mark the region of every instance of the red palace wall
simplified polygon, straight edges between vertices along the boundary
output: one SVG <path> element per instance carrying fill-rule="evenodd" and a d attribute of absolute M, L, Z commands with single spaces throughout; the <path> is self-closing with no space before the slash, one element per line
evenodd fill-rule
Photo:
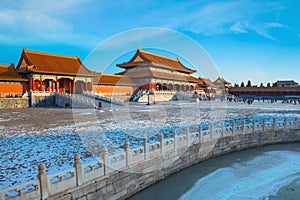
<path fill-rule="evenodd" d="M 133 88 L 131 87 L 126 87 L 110 86 L 93 86 L 93 91 L 97 92 L 108 93 L 133 93 Z"/>
<path fill-rule="evenodd" d="M 23 94 L 25 87 L 20 83 L 0 83 L 0 97 L 6 97 L 6 95 L 13 94 Z"/>

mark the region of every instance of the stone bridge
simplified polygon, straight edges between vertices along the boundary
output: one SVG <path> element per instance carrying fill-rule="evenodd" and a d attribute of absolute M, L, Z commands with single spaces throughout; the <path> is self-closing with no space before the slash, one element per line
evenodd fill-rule
<path fill-rule="evenodd" d="M 232 122 L 230 126 L 225 126 L 224 121 L 214 122 L 210 123 L 210 127 L 205 131 L 201 125 L 196 128 L 186 128 L 184 132 L 180 133 L 174 133 L 172 137 L 166 138 L 161 134 L 159 141 L 151 144 L 145 138 L 143 146 L 131 149 L 127 141 L 124 146 L 124 151 L 114 155 L 109 155 L 107 149 L 103 149 L 102 158 L 98 161 L 83 165 L 80 162 L 80 158 L 77 154 L 74 159 L 74 167 L 70 169 L 56 174 L 46 175 L 44 165 L 40 163 L 37 179 L 24 184 L 5 189 L 0 192 L 0 200 L 50 199 L 69 200 L 112 199 L 124 199 L 178 171 L 212 157 L 219 156 L 235 151 L 267 145 L 281 143 L 300 142 L 300 137 L 299 122 L 298 118 L 285 117 L 280 121 L 273 117 L 271 121 L 266 119 L 254 120 L 249 123 L 242 119 L 240 124 Z"/>

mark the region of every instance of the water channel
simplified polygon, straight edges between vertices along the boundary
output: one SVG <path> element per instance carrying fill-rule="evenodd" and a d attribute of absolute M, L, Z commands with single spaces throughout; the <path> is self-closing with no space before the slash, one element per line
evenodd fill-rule
<path fill-rule="evenodd" d="M 283 144 L 273 145 L 236 152 L 220 157 L 215 158 L 202 162 L 170 176 L 163 180 L 142 191 L 131 198 L 131 200 L 146 199 L 164 200 L 169 199 L 179 199 L 183 200 L 196 199 L 203 199 L 207 200 L 212 199 L 227 199 L 225 200 L 246 199 L 299 199 L 300 195 L 300 143 L 294 143 L 292 144 Z"/>

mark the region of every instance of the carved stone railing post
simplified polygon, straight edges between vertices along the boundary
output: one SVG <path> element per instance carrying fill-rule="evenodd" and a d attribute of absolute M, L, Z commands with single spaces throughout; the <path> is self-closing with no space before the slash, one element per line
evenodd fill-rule
<path fill-rule="evenodd" d="M 287 125 L 287 117 L 284 117 L 284 129 L 286 129 Z"/>
<path fill-rule="evenodd" d="M 200 123 L 199 128 L 199 143 L 202 143 L 202 125 Z"/>
<path fill-rule="evenodd" d="M 178 149 L 177 148 L 177 141 L 176 132 L 173 132 L 172 136 L 173 136 L 174 150 Z"/>
<path fill-rule="evenodd" d="M 245 132 L 245 120 L 242 120 L 242 134 L 245 134 L 246 130 Z"/>
<path fill-rule="evenodd" d="M 221 137 L 224 137 L 224 121 L 222 119 L 221 124 Z"/>
<path fill-rule="evenodd" d="M 129 142 L 125 142 L 124 148 L 126 155 L 126 167 L 129 167 L 131 163 L 132 159 L 132 155 Z"/>
<path fill-rule="evenodd" d="M 26 199 L 24 198 L 24 194 L 23 190 L 19 190 L 16 192 L 18 192 L 20 199 Z"/>
<path fill-rule="evenodd" d="M 252 133 L 256 132 L 255 131 L 255 127 L 256 123 L 255 125 L 255 119 L 253 119 L 252 126 Z"/>
<path fill-rule="evenodd" d="M 266 129 L 266 121 L 264 117 L 262 120 L 262 131 L 264 132 Z"/>
<path fill-rule="evenodd" d="M 74 164 L 76 179 L 76 184 L 77 186 L 82 185 L 83 181 L 83 171 L 82 166 L 80 162 L 80 157 L 77 153 L 74 158 Z"/>
<path fill-rule="evenodd" d="M 48 199 L 49 195 L 48 182 L 48 178 L 46 174 L 46 170 L 45 165 L 41 163 L 38 167 L 38 177 L 40 185 L 40 189 L 41 199 L 44 200 Z"/>
<path fill-rule="evenodd" d="M 295 117 L 295 129 L 298 129 L 298 117 Z"/>
<path fill-rule="evenodd" d="M 190 130 L 188 127 L 186 131 L 187 131 L 186 134 L 187 142 L 187 146 L 188 148 L 191 142 L 190 141 Z"/>
<path fill-rule="evenodd" d="M 235 133 L 235 122 L 236 121 L 232 120 L 232 135 L 236 134 Z"/>
<path fill-rule="evenodd" d="M 213 121 L 211 121 L 210 126 L 210 139 L 213 140 Z"/>
<path fill-rule="evenodd" d="M 101 159 L 103 159 L 104 169 L 104 175 L 110 174 L 109 173 L 109 168 L 110 162 L 107 148 L 103 148 L 102 153 L 103 158 Z"/>
<path fill-rule="evenodd" d="M 273 131 L 277 130 L 276 129 L 276 118 L 277 117 L 273 118 L 273 122 L 272 127 L 273 125 Z"/>
<path fill-rule="evenodd" d="M 143 140 L 144 154 L 144 160 L 148 160 L 148 147 L 147 138 L 144 138 Z"/>
<path fill-rule="evenodd" d="M 160 153 L 163 154 L 164 152 L 164 134 L 162 134 L 164 133 L 160 134 L 159 140 L 160 144 Z"/>

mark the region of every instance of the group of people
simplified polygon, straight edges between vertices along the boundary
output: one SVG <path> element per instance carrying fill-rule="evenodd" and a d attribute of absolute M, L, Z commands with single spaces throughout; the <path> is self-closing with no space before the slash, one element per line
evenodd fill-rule
<path fill-rule="evenodd" d="M 200 101 L 206 101 L 215 100 L 216 98 L 216 96 L 212 94 L 206 93 L 207 94 L 202 94 L 198 93 L 195 91 L 192 97 L 192 98 L 196 98 Z"/>
<path fill-rule="evenodd" d="M 273 103 L 279 102 L 281 101 L 282 103 L 293 104 L 295 105 L 300 104 L 300 97 L 299 99 L 291 98 L 286 98 L 282 99 L 276 98 L 266 98 L 248 97 L 249 98 L 243 97 L 245 98 L 240 97 L 236 97 L 233 95 L 228 95 L 226 99 L 227 101 L 232 102 L 242 102 L 246 103 L 250 105 L 251 104 L 256 100 L 259 102 L 262 101 L 262 102 Z"/>
<path fill-rule="evenodd" d="M 265 99 L 263 98 L 262 100 L 263 102 L 267 101 L 269 103 L 275 103 L 279 101 L 279 102 L 281 101 L 281 103 L 292 104 L 296 105 L 299 104 L 300 104 L 300 99 L 293 99 L 287 98 L 282 100 L 283 99 L 275 99 L 277 98 L 273 99 Z M 258 99 L 258 102 L 260 102 L 260 99 Z"/>
<path fill-rule="evenodd" d="M 239 98 L 233 97 L 233 94 L 232 96 L 227 98 L 227 101 L 232 102 L 237 102 L 235 103 L 242 102 L 246 103 L 250 105 L 251 104 L 253 104 L 254 100 L 254 98 L 241 98 L 237 97 Z"/>
<path fill-rule="evenodd" d="M 295 105 L 300 104 L 300 99 L 288 99 L 283 101 L 282 102 L 282 103 L 293 104 Z"/>

